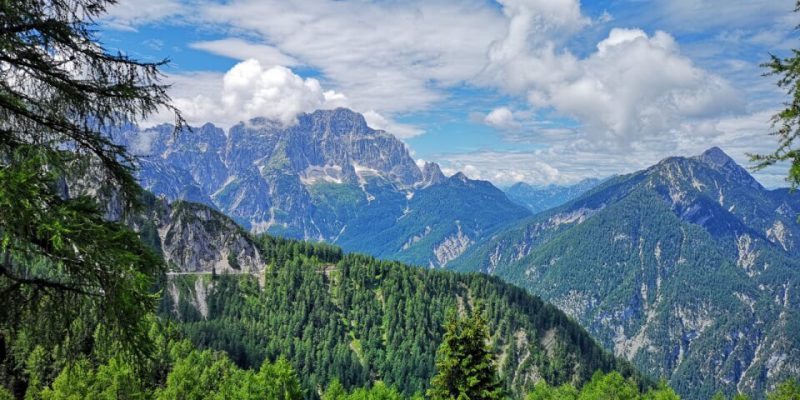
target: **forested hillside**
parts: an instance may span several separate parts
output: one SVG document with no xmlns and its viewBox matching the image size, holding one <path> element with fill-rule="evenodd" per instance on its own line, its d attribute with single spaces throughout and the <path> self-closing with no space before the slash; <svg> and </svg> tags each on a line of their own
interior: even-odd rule
<svg viewBox="0 0 800 400">
<path fill-rule="evenodd" d="M 647 384 L 626 362 L 621 362 L 602 350 L 585 331 L 554 307 L 498 279 L 479 274 L 460 275 L 455 273 L 425 270 L 354 254 L 343 255 L 339 249 L 330 246 L 290 241 L 263 236 L 256 239 L 266 267 L 261 271 L 233 270 L 187 274 L 173 273 L 166 277 L 160 313 L 180 322 L 180 330 L 198 346 L 226 351 L 234 362 L 243 367 L 257 367 L 265 360 L 274 360 L 282 356 L 297 370 L 304 387 L 310 392 L 328 385 L 335 379 L 347 388 L 362 386 L 380 380 L 408 395 L 424 392 L 434 373 L 435 354 L 442 337 L 445 315 L 452 310 L 468 311 L 474 307 L 481 307 L 488 321 L 491 340 L 503 382 L 514 393 L 520 395 L 542 379 L 555 385 L 586 382 L 596 370 L 609 371 L 616 370 Z"/>
</svg>

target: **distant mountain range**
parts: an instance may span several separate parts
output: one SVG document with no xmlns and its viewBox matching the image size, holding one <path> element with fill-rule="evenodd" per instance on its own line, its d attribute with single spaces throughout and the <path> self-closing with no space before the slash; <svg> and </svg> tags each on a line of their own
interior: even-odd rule
<svg viewBox="0 0 800 400">
<path fill-rule="evenodd" d="M 485 181 L 472 180 L 460 173 L 446 178 L 435 163 L 417 166 L 404 145 L 388 133 L 368 128 L 362 116 L 344 108 L 299 115 L 297 124 L 288 128 L 260 118 L 232 127 L 227 133 L 209 124 L 174 136 L 167 125 L 141 131 L 131 126 L 118 132 L 117 140 L 145 157 L 138 175 L 144 187 L 171 200 L 182 199 L 203 203 L 227 214 L 250 231 L 337 244 L 345 249 L 422 266 L 493 274 L 545 298 L 577 320 L 607 348 L 656 378 L 664 377 L 687 398 L 710 397 L 717 389 L 757 394 L 784 377 L 800 374 L 800 227 L 796 219 L 800 209 L 800 197 L 785 189 L 767 190 L 717 147 L 695 157 L 671 157 L 645 170 L 601 181 L 589 180 L 567 188 L 515 185 L 504 192 Z M 179 261 L 204 250 L 193 247 L 192 231 L 170 224 L 177 237 L 169 256 Z M 251 257 L 238 258 L 251 250 L 235 249 L 236 264 L 257 265 Z M 227 268 L 228 256 L 209 256 L 216 268 Z M 203 219 L 176 217 L 171 220 L 203 224 Z"/>
<path fill-rule="evenodd" d="M 719 389 L 757 394 L 780 379 L 800 374 L 800 227 L 796 219 L 800 209 L 800 197 L 782 189 L 768 191 L 721 150 L 713 147 L 697 158 L 670 157 L 645 170 L 609 180 L 563 206 L 529 218 L 469 251 L 451 266 L 460 271 L 480 271 L 495 274 L 553 302 L 589 329 L 605 346 L 656 377 L 668 378 L 673 386 L 688 398 L 705 398 Z"/>
<path fill-rule="evenodd" d="M 594 178 L 587 178 L 573 185 L 568 185 L 564 186 L 551 184 L 546 186 L 536 186 L 521 182 L 516 183 L 504 190 L 508 198 L 512 201 L 527 208 L 535 214 L 561 205 L 577 197 L 602 182 L 602 180 Z"/>
<path fill-rule="evenodd" d="M 131 126 L 116 134 L 116 140 L 143 157 L 138 176 L 143 187 L 170 200 L 182 199 L 210 205 L 230 216 L 247 229 L 291 238 L 334 243 L 348 250 L 430 267 L 444 267 L 469 248 L 531 213 L 527 209 L 510 201 L 504 193 L 488 182 L 471 180 L 461 173 L 446 178 L 436 163 L 427 163 L 420 168 L 413 160 L 404 144 L 388 133 L 369 128 L 362 115 L 346 109 L 335 109 L 299 115 L 297 125 L 286 127 L 269 120 L 256 119 L 234 126 L 227 133 L 210 123 L 173 136 L 173 126 L 165 125 L 141 131 Z"/>
</svg>

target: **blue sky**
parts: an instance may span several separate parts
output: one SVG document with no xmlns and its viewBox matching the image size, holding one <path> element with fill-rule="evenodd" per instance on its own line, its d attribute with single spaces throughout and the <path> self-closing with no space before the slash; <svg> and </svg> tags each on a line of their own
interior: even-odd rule
<svg viewBox="0 0 800 400">
<path fill-rule="evenodd" d="M 107 48 L 120 50 L 143 60 L 171 59 L 166 71 L 175 102 L 191 123 L 213 122 L 226 127 L 257 115 L 292 124 L 297 113 L 344 105 L 365 114 L 370 125 L 391 132 L 405 141 L 416 159 L 439 162 L 446 172 L 464 171 L 467 175 L 503 185 L 518 181 L 567 184 L 589 177 L 601 177 L 638 170 L 671 155 L 694 155 L 715 144 L 744 164 L 747 152 L 769 151 L 774 143 L 767 135 L 770 117 L 784 98 L 759 66 L 771 53 L 786 54 L 797 42 L 792 0 L 662 0 L 579 1 L 575 0 L 349 1 L 308 0 L 300 2 L 261 0 L 200 1 L 188 0 L 121 0 L 100 23 L 98 35 Z M 777 167 L 756 175 L 766 186 L 781 186 L 785 168 Z M 161 114 L 149 123 L 167 119 Z"/>
</svg>

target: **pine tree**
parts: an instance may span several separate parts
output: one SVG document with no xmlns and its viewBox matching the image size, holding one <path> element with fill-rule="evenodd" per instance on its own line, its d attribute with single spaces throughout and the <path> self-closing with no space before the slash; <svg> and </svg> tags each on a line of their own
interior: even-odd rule
<svg viewBox="0 0 800 400">
<path fill-rule="evenodd" d="M 780 384 L 774 391 L 767 394 L 767 400 L 800 400 L 800 384 L 798 384 L 797 380 L 789 379 Z"/>
<path fill-rule="evenodd" d="M 487 343 L 489 338 L 487 325 L 480 311 L 476 306 L 469 318 L 459 319 L 453 311 L 448 317 L 444 325 L 445 330 L 443 340 L 438 350 L 436 363 L 437 373 L 433 378 L 427 394 L 432 400 L 447 399 L 468 400 L 499 399 L 503 398 L 504 394 L 498 378 L 491 350 Z"/>
<path fill-rule="evenodd" d="M 149 348 L 144 317 L 155 309 L 156 298 L 151 292 L 154 276 L 163 269 L 163 264 L 119 218 L 139 202 L 140 189 L 132 175 L 136 160 L 123 147 L 115 144 L 110 132 L 124 124 L 133 123 L 161 109 L 173 110 L 158 68 L 164 63 L 143 63 L 103 48 L 95 38 L 95 21 L 114 0 L 0 0 L 0 151 L 0 357 L 0 376 L 11 386 L 22 387 L 14 365 L 37 345 L 60 349 L 72 358 L 90 343 L 92 334 L 98 324 L 121 346 L 117 349 L 141 359 Z M 106 212 L 110 198 L 116 201 L 116 221 L 111 221 Z M 178 115 L 177 126 L 183 125 Z"/>
</svg>

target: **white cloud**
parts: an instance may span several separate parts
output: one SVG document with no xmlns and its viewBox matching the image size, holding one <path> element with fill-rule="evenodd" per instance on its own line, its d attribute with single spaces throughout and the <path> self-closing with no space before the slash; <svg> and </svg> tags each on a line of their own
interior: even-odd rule
<svg viewBox="0 0 800 400">
<path fill-rule="evenodd" d="M 601 24 L 609 23 L 610 22 L 614 21 L 614 18 L 612 14 L 611 14 L 606 10 L 604 10 L 602 14 L 598 17 L 597 22 Z"/>
<path fill-rule="evenodd" d="M 497 0 L 501 8 L 489 7 L 481 0 L 457 2 L 423 1 L 371 3 L 312 0 L 300 3 L 271 0 L 234 0 L 224 3 L 200 3 L 189 19 L 227 30 L 233 36 L 220 40 L 193 43 L 193 47 L 237 59 L 256 58 L 264 65 L 306 65 L 321 72 L 326 84 L 347 95 L 349 105 L 355 109 L 370 110 L 390 120 L 395 114 L 429 109 L 447 97 L 447 88 L 465 83 L 501 89 L 503 93 L 522 95 L 535 108 L 552 108 L 559 114 L 576 118 L 598 143 L 626 144 L 639 138 L 666 134 L 687 119 L 712 116 L 742 109 L 735 90 L 725 80 L 697 67 L 681 53 L 671 35 L 659 31 L 651 36 L 639 29 L 615 29 L 597 45 L 597 52 L 581 58 L 573 54 L 567 46 L 571 38 L 596 22 L 582 14 L 579 0 Z M 504 123 L 506 128 L 517 125 L 506 115 L 494 114 L 484 122 L 491 124 Z M 244 33 L 268 46 L 232 37 Z M 607 12 L 597 17 L 600 24 L 611 20 Z M 409 131 L 398 134 L 411 136 L 417 133 Z"/>
<path fill-rule="evenodd" d="M 582 59 L 575 56 L 567 49 L 559 48 L 552 32 L 569 32 L 582 26 L 583 21 L 578 12 L 565 12 L 576 8 L 566 7 L 564 13 L 570 17 L 555 18 L 549 26 L 540 22 L 544 16 L 529 8 L 511 1 L 503 10 L 510 19 L 510 28 L 506 37 L 492 47 L 485 79 L 495 80 L 495 84 L 512 92 L 526 93 L 532 108 L 553 108 L 556 112 L 578 119 L 591 140 L 600 145 L 627 146 L 633 141 L 666 134 L 688 119 L 722 115 L 730 112 L 743 110 L 743 104 L 734 88 L 725 80 L 695 66 L 690 59 L 680 54 L 677 42 L 668 34 L 660 31 L 651 36 L 638 29 L 612 29 L 607 38 L 598 43 L 596 52 Z"/>
<path fill-rule="evenodd" d="M 502 129 L 517 129 L 521 127 L 521 124 L 516 119 L 512 111 L 507 107 L 499 107 L 494 109 L 484 117 L 483 122 L 494 127 Z"/>
<path fill-rule="evenodd" d="M 238 59 L 258 59 L 261 65 L 253 71 L 235 71 L 245 84 L 219 74 L 208 82 L 199 82 L 199 74 L 175 76 L 176 84 L 171 93 L 186 109 L 187 116 L 198 121 L 221 119 L 228 123 L 260 114 L 291 122 L 296 112 L 343 103 L 363 111 L 370 125 L 408 138 L 422 133 L 420 128 L 392 122 L 397 115 L 433 108 L 458 96 L 461 85 L 497 89 L 505 104 L 514 104 L 515 111 L 501 106 L 484 115 L 476 111 L 494 108 L 493 99 L 457 98 L 459 109 L 475 112 L 474 122 L 507 127 L 502 137 L 520 141 L 526 136 L 544 150 L 536 154 L 485 152 L 449 157 L 449 168 L 463 168 L 482 178 L 496 180 L 523 178 L 535 182 L 573 182 L 588 176 L 603 176 L 646 166 L 670 154 L 696 154 L 712 143 L 731 151 L 742 163 L 748 140 L 761 146 L 767 126 L 755 115 L 776 105 L 774 87 L 760 76 L 758 61 L 751 60 L 754 46 L 786 47 L 797 19 L 791 14 L 792 0 L 758 0 L 731 3 L 722 0 L 628 1 L 634 12 L 619 12 L 623 6 L 590 19 L 582 14 L 579 0 L 498 0 L 500 7 L 489 6 L 484 0 L 382 2 L 233 0 L 221 3 L 203 2 L 185 19 L 223 32 L 227 39 L 194 43 L 195 48 Z M 125 5 L 112 19 L 131 26 L 151 19 L 162 20 L 174 12 L 176 1 L 142 3 L 122 0 Z M 287 69 L 273 71 L 274 79 L 265 78 L 270 65 L 303 66 L 320 72 L 320 81 L 302 78 Z M 721 34 L 715 39 L 677 44 L 674 36 L 655 28 L 681 33 Z M 646 26 L 649 30 L 616 28 L 598 40 L 604 26 Z M 573 41 L 595 38 L 594 49 L 582 42 L 578 51 Z M 748 133 L 736 128 L 736 124 L 765 129 Z M 519 99 L 527 100 L 532 110 L 520 110 Z M 573 117 L 579 124 L 563 124 L 563 116 Z M 743 55 L 735 53 L 742 42 L 749 44 Z M 321 85 L 339 91 L 326 94 Z M 548 118 L 557 122 L 551 124 L 535 118 Z"/>
<path fill-rule="evenodd" d="M 498 185 L 506 185 L 518 182 L 526 182 L 538 184 L 553 183 L 567 183 L 571 182 L 570 176 L 563 173 L 548 163 L 541 160 L 533 153 L 488 151 L 481 151 L 472 153 L 444 155 L 439 157 L 443 173 L 450 175 L 460 171 L 472 179 L 488 180 Z"/>
<path fill-rule="evenodd" d="M 585 124 L 589 132 L 604 138 L 616 139 L 618 143 L 626 143 L 632 139 L 667 134 L 672 129 L 689 118 L 720 115 L 732 111 L 742 111 L 743 104 L 735 90 L 723 79 L 698 68 L 687 58 L 680 55 L 672 37 L 663 32 L 656 32 L 651 38 L 639 30 L 613 29 L 607 38 L 598 44 L 598 51 L 580 62 L 578 75 L 564 81 L 536 88 L 544 93 L 546 103 L 566 114 L 576 117 Z"/>
<path fill-rule="evenodd" d="M 263 117 L 276 120 L 285 125 L 295 124 L 297 114 L 316 110 L 349 106 L 349 100 L 344 94 L 330 90 L 323 90 L 319 81 L 312 78 L 305 79 L 294 73 L 288 68 L 280 66 L 264 66 L 260 61 L 251 59 L 238 63 L 225 74 L 206 72 L 170 75 L 167 80 L 172 84 L 170 91 L 174 104 L 191 125 L 200 125 L 207 122 L 227 126 L 256 117 Z M 369 127 L 386 131 L 402 139 L 410 138 L 425 133 L 422 129 L 412 125 L 399 123 L 373 110 L 362 112 Z M 162 111 L 148 120 L 145 125 L 173 122 L 171 113 Z"/>
<path fill-rule="evenodd" d="M 296 122 L 296 117 L 299 113 L 328 108 L 333 108 L 347 105 L 347 99 L 343 94 L 332 91 L 324 91 L 317 79 L 300 77 L 286 67 L 276 66 L 265 68 L 258 60 L 250 59 L 237 64 L 220 78 L 210 74 L 204 76 L 208 80 L 222 83 L 210 84 L 200 89 L 198 94 L 185 96 L 191 92 L 191 77 L 177 77 L 180 83 L 173 94 L 174 103 L 192 125 L 211 121 L 218 124 L 229 125 L 255 117 L 264 117 L 279 121 L 285 125 L 290 125 Z"/>
<path fill-rule="evenodd" d="M 599 149 L 577 132 L 561 134 L 548 139 L 549 148 L 529 151 L 499 151 L 493 150 L 456 154 L 445 153 L 428 156 L 441 164 L 444 172 L 464 171 L 470 178 L 491 180 L 494 184 L 505 185 L 521 181 L 540 185 L 553 184 L 572 184 L 586 178 L 600 178 L 637 171 L 648 167 L 667 157 L 674 156 L 694 156 L 713 146 L 719 146 L 738 163 L 746 168 L 752 166 L 747 153 L 765 153 L 774 150 L 775 142 L 766 140 L 771 112 L 763 111 L 749 114 L 682 124 L 670 134 L 633 143 L 629 151 L 610 151 L 606 149 Z M 754 173 L 755 177 L 767 187 L 785 187 L 786 164 Z"/>
<path fill-rule="evenodd" d="M 379 130 L 383 130 L 401 139 L 405 139 L 421 135 L 425 132 L 421 129 L 412 125 L 402 124 L 390 120 L 373 110 L 367 110 L 363 115 L 369 127 Z"/>
<path fill-rule="evenodd" d="M 205 21 L 231 27 L 233 31 L 247 31 L 322 72 L 327 82 L 348 95 L 354 107 L 366 110 L 373 109 L 385 115 L 424 109 L 445 98 L 442 88 L 469 80 L 480 72 L 485 63 L 487 50 L 491 42 L 501 37 L 505 29 L 505 21 L 501 14 L 481 0 L 469 0 L 458 2 L 426 1 L 392 2 L 347 2 L 320 0 L 293 2 L 274 0 L 234 0 L 223 4 L 207 3 L 201 9 L 199 17 Z"/>
<path fill-rule="evenodd" d="M 177 15 L 184 14 L 186 10 L 185 6 L 178 0 L 139 0 L 129 1 L 121 1 L 109 7 L 106 14 L 102 17 L 102 23 L 107 27 L 114 29 L 131 31 L 136 30 L 136 26 L 147 23 L 158 22 Z"/>
<path fill-rule="evenodd" d="M 256 44 L 235 38 L 228 38 L 219 40 L 195 42 L 190 44 L 190 47 L 216 54 L 240 60 L 255 59 L 259 61 L 263 66 L 272 66 L 279 65 L 287 67 L 295 66 L 300 64 L 296 59 L 284 53 L 273 46 L 261 44 Z"/>
</svg>

